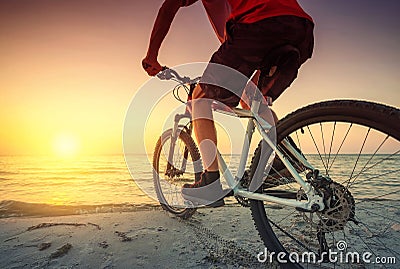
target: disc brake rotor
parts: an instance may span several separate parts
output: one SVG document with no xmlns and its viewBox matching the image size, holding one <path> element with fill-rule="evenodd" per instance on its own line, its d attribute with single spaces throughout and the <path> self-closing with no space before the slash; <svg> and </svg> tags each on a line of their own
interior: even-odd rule
<svg viewBox="0 0 400 269">
<path fill-rule="evenodd" d="M 331 232 L 341 230 L 343 229 L 348 221 L 354 219 L 355 211 L 355 202 L 353 197 L 349 191 L 342 185 L 333 181 L 329 185 L 319 191 L 324 192 L 325 208 L 323 211 L 314 213 L 318 218 L 313 218 L 309 213 L 301 212 L 300 213 L 305 221 L 310 224 L 319 231 L 326 232 Z M 307 199 L 304 190 L 300 189 L 297 194 L 297 200 L 303 200 Z"/>
</svg>

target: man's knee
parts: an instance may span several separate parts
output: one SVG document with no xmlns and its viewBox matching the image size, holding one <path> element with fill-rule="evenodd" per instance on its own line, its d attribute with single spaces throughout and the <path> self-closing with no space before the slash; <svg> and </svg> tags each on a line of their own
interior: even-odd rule
<svg viewBox="0 0 400 269">
<path fill-rule="evenodd" d="M 203 90 L 200 85 L 199 83 L 194 89 L 192 95 L 192 100 L 198 100 L 204 98 L 205 98 L 205 94 Z"/>
<path fill-rule="evenodd" d="M 198 119 L 206 119 L 213 120 L 211 105 L 212 104 L 212 100 L 207 98 L 205 93 L 199 84 L 194 89 L 192 95 L 192 118 L 194 121 Z"/>
</svg>

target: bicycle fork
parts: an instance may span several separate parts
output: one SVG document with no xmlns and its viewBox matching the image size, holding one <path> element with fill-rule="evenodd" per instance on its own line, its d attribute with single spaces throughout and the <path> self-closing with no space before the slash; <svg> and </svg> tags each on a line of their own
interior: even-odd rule
<svg viewBox="0 0 400 269">
<path fill-rule="evenodd" d="M 176 114 L 174 120 L 174 124 L 171 135 L 171 141 L 168 154 L 167 172 L 173 170 L 177 169 L 177 167 L 174 167 L 173 158 L 177 139 L 179 138 L 180 128 L 179 122 L 184 118 L 190 118 L 190 114 L 184 113 L 186 114 Z M 182 163 L 180 168 L 180 172 L 182 172 L 186 170 L 187 160 L 189 152 L 188 148 L 185 146 Z"/>
</svg>

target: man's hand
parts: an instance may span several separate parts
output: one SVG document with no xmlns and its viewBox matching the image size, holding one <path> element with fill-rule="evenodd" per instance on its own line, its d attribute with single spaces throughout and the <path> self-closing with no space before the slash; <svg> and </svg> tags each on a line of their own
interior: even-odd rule
<svg viewBox="0 0 400 269">
<path fill-rule="evenodd" d="M 153 76 L 157 75 L 161 70 L 162 72 L 162 67 L 159 63 L 156 58 L 152 58 L 147 56 L 142 60 L 142 65 L 144 69 L 148 74 L 148 75 Z"/>
</svg>

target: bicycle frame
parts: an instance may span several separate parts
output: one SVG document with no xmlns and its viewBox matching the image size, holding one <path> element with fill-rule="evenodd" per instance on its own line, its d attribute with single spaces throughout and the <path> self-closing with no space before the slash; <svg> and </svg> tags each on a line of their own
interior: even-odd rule
<svg viewBox="0 0 400 269">
<path fill-rule="evenodd" d="M 262 119 L 257 113 L 258 109 L 260 105 L 260 101 L 252 101 L 251 110 L 246 110 L 238 108 L 233 108 L 231 112 L 217 109 L 213 111 L 240 118 L 248 118 L 246 133 L 244 139 L 240 161 L 236 176 L 232 174 L 218 149 L 217 156 L 219 164 L 220 173 L 224 176 L 229 186 L 233 191 L 235 195 L 239 195 L 250 199 L 266 201 L 284 205 L 294 207 L 300 210 L 309 211 L 316 211 L 311 207 L 316 204 L 319 206 L 317 210 L 324 210 L 324 205 L 322 197 L 316 193 L 310 183 L 304 181 L 304 180 L 289 161 L 285 155 L 275 145 L 268 136 L 268 132 L 272 127 L 269 123 Z M 266 143 L 276 153 L 295 180 L 304 190 L 307 197 L 307 201 L 299 201 L 294 199 L 282 198 L 271 195 L 249 191 L 240 186 L 239 181 L 243 176 L 253 134 L 256 128 Z M 168 160 L 169 166 L 172 162 L 172 157 L 174 153 L 175 142 L 178 136 L 178 131 L 182 128 L 179 122 L 185 118 L 191 118 L 191 114 L 186 111 L 184 114 L 176 114 L 175 116 Z M 283 142 L 285 146 L 294 157 L 303 165 L 311 170 L 314 170 L 313 166 L 299 153 L 293 147 L 288 141 L 284 140 Z M 180 169 L 185 169 L 186 163 L 185 159 Z"/>
</svg>

